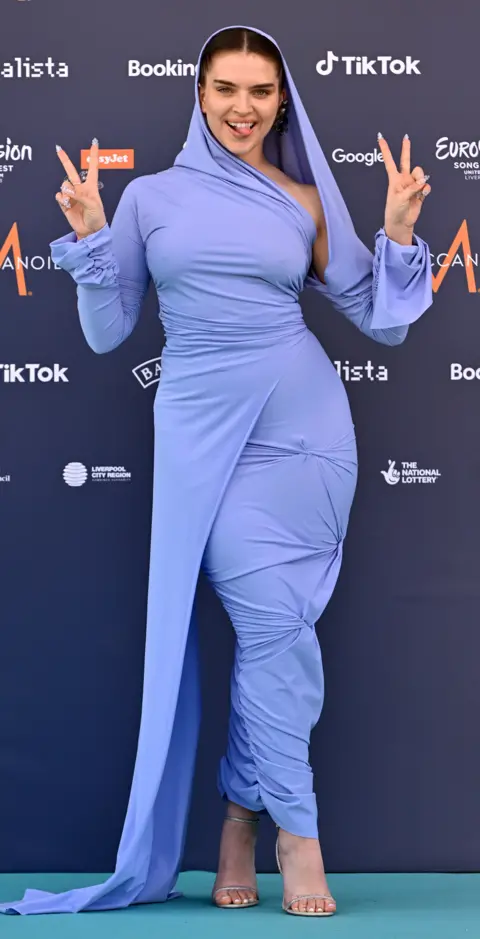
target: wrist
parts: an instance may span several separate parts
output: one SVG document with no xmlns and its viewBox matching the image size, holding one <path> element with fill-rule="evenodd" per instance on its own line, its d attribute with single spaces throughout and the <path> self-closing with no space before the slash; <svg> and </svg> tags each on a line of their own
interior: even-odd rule
<svg viewBox="0 0 480 939">
<path fill-rule="evenodd" d="M 390 224 L 385 222 L 384 227 L 385 233 L 389 239 L 403 246 L 413 246 L 413 226 L 411 227 Z"/>
</svg>

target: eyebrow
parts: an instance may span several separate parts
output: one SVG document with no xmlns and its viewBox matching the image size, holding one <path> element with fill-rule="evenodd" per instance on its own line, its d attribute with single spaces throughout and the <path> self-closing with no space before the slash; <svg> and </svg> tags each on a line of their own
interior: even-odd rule
<svg viewBox="0 0 480 939">
<path fill-rule="evenodd" d="M 274 88 L 275 84 L 272 82 L 268 83 L 261 83 L 250 86 L 251 89 L 263 89 Z M 219 79 L 214 79 L 214 84 L 220 84 L 231 87 L 237 87 L 233 82 L 225 80 Z"/>
</svg>

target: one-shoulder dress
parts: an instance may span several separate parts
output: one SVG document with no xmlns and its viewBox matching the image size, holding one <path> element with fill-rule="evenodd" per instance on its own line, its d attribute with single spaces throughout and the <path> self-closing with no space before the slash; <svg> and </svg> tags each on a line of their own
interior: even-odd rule
<svg viewBox="0 0 480 939">
<path fill-rule="evenodd" d="M 55 895 L 29 889 L 22 901 L 2 906 L 2 912 L 34 913 L 108 909 L 173 897 L 183 848 L 200 713 L 194 598 L 201 564 L 230 617 L 236 636 L 228 742 L 217 776 L 221 795 L 253 810 L 266 811 L 279 826 L 298 835 L 317 837 L 317 809 L 308 757 L 309 735 L 321 712 L 323 697 L 322 658 L 314 627 L 335 587 L 357 475 L 355 435 L 344 385 L 322 347 L 305 323 L 298 297 L 305 286 L 318 289 L 365 334 L 382 343 L 401 343 L 409 326 L 432 303 L 428 246 L 417 236 L 413 247 L 402 247 L 377 232 L 374 256 L 359 242 L 287 69 L 293 113 L 282 166 L 302 181 L 318 183 L 329 232 L 330 260 L 323 285 L 311 266 L 316 227 L 308 211 L 276 183 L 223 148 L 210 133 L 196 103 L 187 143 L 170 169 L 133 180 L 125 188 L 111 225 L 77 242 L 73 232 L 52 242 L 52 258 L 76 280 L 80 321 L 86 340 L 96 353 L 108 353 L 128 338 L 138 319 L 150 278 L 155 283 L 166 341 L 161 356 L 161 376 L 154 402 L 155 443 L 153 508 L 143 703 L 136 765 L 115 873 L 103 884 Z"/>
</svg>

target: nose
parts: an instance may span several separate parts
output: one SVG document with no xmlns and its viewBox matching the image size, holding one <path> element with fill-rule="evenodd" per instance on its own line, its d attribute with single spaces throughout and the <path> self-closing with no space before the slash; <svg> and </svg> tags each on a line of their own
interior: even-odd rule
<svg viewBox="0 0 480 939">
<path fill-rule="evenodd" d="M 250 115 L 252 110 L 248 92 L 240 92 L 240 90 L 237 94 L 233 103 L 233 109 L 236 114 L 240 117 L 245 118 Z"/>
</svg>

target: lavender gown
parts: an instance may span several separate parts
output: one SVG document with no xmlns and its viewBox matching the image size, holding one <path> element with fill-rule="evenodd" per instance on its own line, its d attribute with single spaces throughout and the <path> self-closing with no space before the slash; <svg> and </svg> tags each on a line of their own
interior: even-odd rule
<svg viewBox="0 0 480 939">
<path fill-rule="evenodd" d="M 299 835 L 317 837 L 316 805 L 308 759 L 309 736 L 324 703 L 321 654 L 314 627 L 335 588 L 356 480 L 356 449 L 351 415 L 343 384 L 316 338 L 305 326 L 298 298 L 305 285 L 314 287 L 368 336 L 389 346 L 403 342 L 408 328 L 432 303 L 429 248 L 418 236 L 414 247 L 402 248 L 378 231 L 374 257 L 356 236 L 346 208 L 285 63 L 290 103 L 289 133 L 281 139 L 272 132 L 265 151 L 269 159 L 298 181 L 317 184 L 322 199 L 329 236 L 329 261 L 324 286 L 310 269 L 315 227 L 308 211 L 274 182 L 224 149 L 209 132 L 196 99 L 186 144 L 170 169 L 132 180 L 121 197 L 112 225 L 77 243 L 73 232 L 51 243 L 52 258 L 77 281 L 79 318 L 87 341 L 98 354 L 111 351 L 127 338 L 137 322 L 150 275 L 156 284 L 166 338 L 160 381 L 154 404 L 155 432 L 154 490 L 143 706 L 134 777 L 114 874 L 103 884 L 56 894 L 28 889 L 22 901 L 6 904 L 0 911 L 23 914 L 110 909 L 173 898 L 184 842 L 199 723 L 197 659 L 193 604 L 199 569 L 202 562 L 233 623 L 237 640 L 231 690 L 231 717 L 227 749 L 218 774 L 221 795 L 254 810 L 266 810 L 280 827 Z"/>
</svg>

